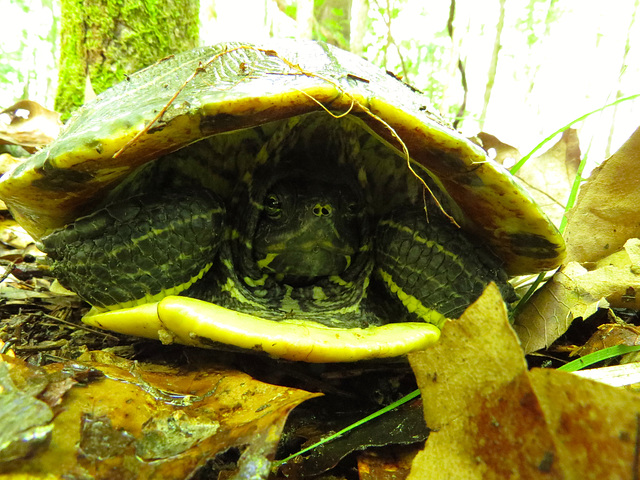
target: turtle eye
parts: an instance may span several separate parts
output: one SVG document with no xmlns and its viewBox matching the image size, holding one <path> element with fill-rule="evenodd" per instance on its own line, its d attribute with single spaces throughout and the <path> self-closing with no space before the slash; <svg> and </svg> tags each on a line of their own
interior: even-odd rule
<svg viewBox="0 0 640 480">
<path fill-rule="evenodd" d="M 281 201 L 279 200 L 278 196 L 274 194 L 270 194 L 265 198 L 264 203 L 264 208 L 267 214 L 272 217 L 276 217 L 280 215 L 282 207 Z"/>
<path fill-rule="evenodd" d="M 347 213 L 351 215 L 355 215 L 359 213 L 360 207 L 358 204 L 354 203 L 351 203 L 347 205 Z"/>
</svg>

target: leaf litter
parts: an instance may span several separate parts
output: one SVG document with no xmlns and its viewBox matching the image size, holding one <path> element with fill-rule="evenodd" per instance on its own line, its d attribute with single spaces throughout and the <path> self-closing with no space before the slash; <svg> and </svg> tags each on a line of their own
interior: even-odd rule
<svg viewBox="0 0 640 480">
<path fill-rule="evenodd" d="M 561 478 L 566 479 L 635 478 L 640 473 L 637 455 L 640 424 L 640 395 L 557 370 L 535 368 L 529 371 L 517 337 L 509 324 L 506 310 L 496 287 L 492 285 L 465 313 L 460 320 L 446 323 L 440 342 L 430 349 L 409 355 L 423 396 L 429 399 L 424 405 L 426 423 L 433 430 L 423 451 L 415 458 L 409 479 L 444 479 Z"/>
<path fill-rule="evenodd" d="M 438 451 L 437 468 L 441 475 L 447 467 L 472 466 L 469 475 L 476 475 L 479 467 L 485 478 L 499 478 L 524 466 L 534 476 L 562 475 L 566 478 L 605 478 L 608 473 L 619 471 L 622 479 L 637 475 L 637 460 L 629 453 L 637 444 L 637 396 L 562 372 L 535 369 L 527 374 L 520 348 L 513 348 L 513 332 L 492 331 L 504 316 L 496 301 L 486 314 L 491 319 L 475 337 L 459 336 L 438 356 L 439 345 L 423 353 L 451 366 L 426 374 L 415 365 L 422 352 L 411 357 L 425 401 L 424 409 L 429 427 L 436 429 L 424 452 Z M 184 374 L 184 367 L 133 363 L 107 354 L 85 354 L 81 362 L 61 361 L 37 368 L 33 378 L 61 376 L 41 393 L 3 381 L 3 398 L 14 397 L 27 404 L 41 402 L 57 414 L 51 422 L 47 413 L 10 430 L 14 439 L 25 439 L 26 451 L 10 454 L 15 458 L 33 455 L 10 466 L 45 465 L 51 446 L 68 434 L 68 426 L 51 428 L 69 417 L 66 405 L 91 401 L 90 408 L 74 410 L 72 423 L 78 435 L 59 450 L 81 452 L 72 468 L 105 474 L 107 467 L 126 470 L 138 461 L 135 479 L 161 472 L 162 478 L 182 478 L 196 464 L 224 470 L 227 479 L 231 468 L 260 479 L 266 476 L 289 411 L 298 403 L 316 394 L 293 388 L 294 401 L 273 404 L 265 400 L 250 413 L 243 410 L 227 426 L 217 418 L 190 414 L 187 403 L 211 399 L 223 403 L 235 395 L 243 399 L 256 396 L 252 387 L 272 393 L 286 387 L 262 383 L 240 372 L 195 362 L 190 355 L 186 374 L 229 378 L 228 397 L 216 398 L 217 384 L 208 384 L 206 392 L 190 387 L 180 393 L 168 379 Z M 637 308 L 635 278 L 637 244 L 626 240 L 640 236 L 633 203 L 637 204 L 637 174 L 634 168 L 640 137 L 637 131 L 625 146 L 595 172 L 570 215 L 567 237 L 571 257 L 581 262 L 567 265 L 530 301 L 533 323 L 519 316 L 515 327 L 527 352 L 549 346 L 565 332 L 574 318 L 585 318 L 602 307 Z M 12 227 L 3 228 L 3 243 L 17 248 L 18 255 L 7 248 L 2 256 L 12 281 L 2 285 L 2 319 L 0 334 L 32 361 L 44 362 L 43 351 L 75 358 L 87 348 L 69 348 L 67 340 L 44 340 L 63 335 L 64 327 L 47 327 L 49 332 L 32 334 L 33 323 L 69 318 L 68 312 L 78 311 L 80 304 L 73 295 L 50 295 L 51 282 L 37 274 L 40 268 L 20 270 L 15 264 L 30 255 L 29 242 Z M 545 154 L 544 167 L 526 167 L 520 173 L 532 190 L 550 192 L 550 178 L 561 181 L 555 194 L 543 194 L 554 210 L 571 176 L 577 147 L 570 132 Z M 387 478 L 382 471 L 395 471 L 405 479 L 416 446 L 403 447 L 395 460 L 390 447 L 357 454 L 359 478 Z M 102 346 L 129 356 L 140 356 L 136 348 L 148 349 L 149 343 L 103 332 Z M 112 396 L 96 386 L 110 381 L 124 385 L 125 394 Z M 611 331 L 626 328 L 619 325 L 598 329 L 591 342 L 611 340 Z M 421 453 L 413 464 L 411 478 L 419 478 L 429 467 Z M 323 436 L 321 428 L 305 437 L 304 430 L 293 429 L 289 439 L 297 436 L 308 442 Z M 347 442 L 345 448 L 336 444 L 337 459 L 360 448 L 357 442 Z M 462 444 L 479 454 L 471 460 L 456 456 Z M 136 405 L 100 415 L 113 399 L 117 405 Z M 478 321 L 477 310 L 490 291 L 464 315 Z M 262 407 L 272 413 L 264 425 L 258 420 Z M 436 393 L 427 388 L 430 380 L 445 391 Z M 457 422 L 472 428 L 460 437 Z M 89 380 L 78 371 L 102 372 Z M 163 404 L 156 414 L 149 414 L 151 404 Z M 143 422 L 136 414 L 143 409 L 150 415 Z M 359 445 L 388 445 L 382 439 Z M 590 458 L 597 468 L 584 469 Z M 207 454 L 195 447 L 206 443 Z M 235 449 L 231 464 L 224 459 Z M 19 361 L 3 357 L 10 366 Z M 603 250 L 615 256 L 602 259 Z M 623 273 L 632 275 L 616 283 Z M 316 417 L 316 425 L 327 421 Z M 469 436 L 477 444 L 468 446 Z M 480 406 L 468 403 L 470 397 Z M 220 428 L 230 429 L 223 436 Z M 91 394 L 83 399 L 79 392 Z"/>
<path fill-rule="evenodd" d="M 568 214 L 566 236 L 568 257 L 566 263 L 543 288 L 539 289 L 521 311 L 514 322 L 527 353 L 548 347 L 565 333 L 575 319 L 586 319 L 602 308 L 613 308 L 637 311 L 640 306 L 640 221 L 637 205 L 640 200 L 640 173 L 637 168 L 640 149 L 640 128 L 629 139 L 615 154 L 596 168 L 589 179 L 583 184 L 574 207 Z"/>
</svg>

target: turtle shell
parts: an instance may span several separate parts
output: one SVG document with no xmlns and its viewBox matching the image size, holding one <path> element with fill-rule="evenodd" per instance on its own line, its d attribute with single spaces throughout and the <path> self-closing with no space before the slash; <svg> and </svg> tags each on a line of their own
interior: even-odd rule
<svg viewBox="0 0 640 480">
<path fill-rule="evenodd" d="M 525 191 L 505 169 L 487 158 L 484 151 L 445 124 L 433 111 L 422 94 L 352 54 L 322 43 L 287 40 L 274 40 L 262 45 L 229 43 L 197 49 L 167 58 L 129 77 L 80 109 L 62 134 L 54 143 L 2 178 L 0 185 L 0 195 L 15 217 L 34 238 L 38 238 L 88 212 L 116 186 L 145 163 L 205 138 L 324 110 L 335 116 L 348 115 L 403 158 L 423 167 L 451 198 L 464 217 L 458 221 L 486 241 L 501 259 L 510 274 L 526 274 L 551 269 L 559 265 L 564 255 L 564 243 L 558 232 Z"/>
</svg>

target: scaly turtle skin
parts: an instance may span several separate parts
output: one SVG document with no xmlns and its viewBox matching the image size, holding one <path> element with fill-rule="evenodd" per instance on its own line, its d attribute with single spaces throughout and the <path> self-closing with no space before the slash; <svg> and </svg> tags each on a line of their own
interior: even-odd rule
<svg viewBox="0 0 640 480">
<path fill-rule="evenodd" d="M 228 344 L 294 360 L 343 361 L 403 354 L 434 342 L 445 318 L 457 318 L 491 280 L 507 295 L 511 294 L 503 268 L 512 275 L 551 269 L 560 263 L 565 249 L 560 236 L 511 176 L 486 158 L 484 152 L 448 128 L 428 109 L 421 95 L 354 56 L 329 46 L 311 42 L 275 41 L 266 46 L 231 44 L 202 48 L 164 60 L 112 88 L 82 109 L 55 143 L 1 180 L 0 195 L 21 223 L 54 258 L 54 269 L 62 283 L 79 293 L 100 311 L 84 318 L 87 323 L 137 335 L 202 346 Z M 453 225 L 422 185 L 429 184 L 442 205 L 463 228 Z"/>
</svg>

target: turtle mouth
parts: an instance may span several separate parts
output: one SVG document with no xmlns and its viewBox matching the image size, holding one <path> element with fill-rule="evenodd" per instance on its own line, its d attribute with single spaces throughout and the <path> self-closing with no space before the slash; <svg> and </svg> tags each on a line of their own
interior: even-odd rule
<svg viewBox="0 0 640 480">
<path fill-rule="evenodd" d="M 306 242 L 293 247 L 285 245 L 271 245 L 257 255 L 261 258 L 256 262 L 262 270 L 276 275 L 286 283 L 300 285 L 311 283 L 318 278 L 341 274 L 351 265 L 354 249 L 348 246 L 342 246 L 326 241 L 320 242 Z"/>
<path fill-rule="evenodd" d="M 264 248 L 264 254 L 281 254 L 290 252 L 297 254 L 317 254 L 321 253 L 330 254 L 341 256 L 350 256 L 355 253 L 355 249 L 348 245 L 337 245 L 330 241 L 311 241 L 293 246 L 289 246 L 283 243 L 270 245 Z"/>
<path fill-rule="evenodd" d="M 292 230 L 289 226 L 277 235 L 265 228 L 269 235 L 256 235 L 253 242 L 254 258 L 258 266 L 263 272 L 275 275 L 278 280 L 291 285 L 307 285 L 319 278 L 342 274 L 350 266 L 359 246 L 359 239 L 355 228 L 346 228 L 341 225 L 337 227 L 334 222 L 319 221 L 315 218 L 310 220 L 305 219 L 296 225 L 302 225 Z"/>
</svg>

